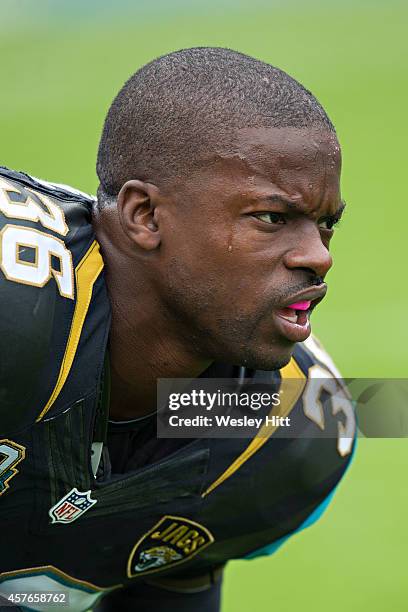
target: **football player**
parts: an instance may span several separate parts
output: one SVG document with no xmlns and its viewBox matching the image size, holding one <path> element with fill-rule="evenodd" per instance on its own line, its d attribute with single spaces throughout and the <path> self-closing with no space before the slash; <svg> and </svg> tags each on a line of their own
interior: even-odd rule
<svg viewBox="0 0 408 612">
<path fill-rule="evenodd" d="M 158 58 L 134 74 L 119 92 L 107 114 L 96 163 L 100 183 L 97 200 L 79 192 L 5 169 L 0 170 L 0 299 L 1 309 L 0 418 L 0 509 L 2 522 L 0 594 L 23 609 L 46 611 L 66 603 L 73 612 L 137 610 L 215 612 L 219 610 L 222 571 L 228 561 L 273 553 L 287 538 L 318 519 L 349 464 L 354 444 L 354 418 L 351 404 L 339 386 L 332 361 L 311 336 L 310 315 L 327 291 L 325 277 L 332 264 L 328 247 L 343 208 L 340 192 L 340 149 L 333 125 L 313 95 L 283 71 L 232 50 L 194 47 Z M 156 435 L 156 379 L 198 377 L 277 382 L 283 399 L 273 415 L 291 419 L 294 435 L 286 435 L 281 421 L 249 438 L 158 439 Z"/>
</svg>

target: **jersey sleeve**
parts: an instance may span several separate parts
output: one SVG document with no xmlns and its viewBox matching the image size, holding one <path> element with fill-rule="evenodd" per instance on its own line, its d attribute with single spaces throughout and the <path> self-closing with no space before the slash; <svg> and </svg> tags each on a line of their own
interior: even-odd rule
<svg viewBox="0 0 408 612">
<path fill-rule="evenodd" d="M 79 192 L 33 179 L 26 175 L 0 168 L 0 435 L 9 435 L 24 429 L 55 409 L 73 365 L 81 341 L 84 325 L 103 264 L 90 222 L 92 200 Z M 65 405 L 75 398 L 65 397 Z"/>
</svg>

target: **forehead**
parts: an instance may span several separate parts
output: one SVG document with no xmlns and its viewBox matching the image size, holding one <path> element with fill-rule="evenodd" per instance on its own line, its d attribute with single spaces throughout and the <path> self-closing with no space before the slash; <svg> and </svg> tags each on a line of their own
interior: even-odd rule
<svg viewBox="0 0 408 612">
<path fill-rule="evenodd" d="M 229 145 L 220 144 L 216 164 L 212 166 L 214 180 L 218 182 L 221 173 L 225 188 L 229 190 L 233 187 L 249 196 L 270 193 L 281 194 L 307 208 L 308 212 L 331 213 L 338 209 L 340 201 L 340 186 L 341 154 L 339 144 L 335 134 L 323 129 L 305 128 L 267 128 L 261 127 L 236 130 Z M 211 182 L 211 176 L 206 178 Z"/>
<path fill-rule="evenodd" d="M 281 128 L 263 127 L 255 128 L 242 128 L 234 132 L 233 148 L 254 160 L 265 161 L 269 157 L 273 162 L 278 163 L 284 159 L 288 162 L 301 162 L 306 163 L 315 160 L 317 156 L 323 156 L 335 164 L 340 162 L 340 147 L 335 133 L 319 127 L 301 128 L 287 127 Z"/>
</svg>

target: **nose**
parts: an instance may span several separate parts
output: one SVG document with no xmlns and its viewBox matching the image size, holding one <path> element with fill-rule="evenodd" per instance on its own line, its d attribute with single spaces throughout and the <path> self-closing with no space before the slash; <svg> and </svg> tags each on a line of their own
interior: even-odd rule
<svg viewBox="0 0 408 612">
<path fill-rule="evenodd" d="M 322 240 L 318 227 L 313 223 L 306 232 L 302 232 L 302 236 L 298 235 L 294 243 L 284 256 L 284 262 L 287 268 L 292 269 L 300 268 L 311 270 L 317 276 L 324 278 L 331 267 L 333 262 L 329 250 Z"/>
</svg>

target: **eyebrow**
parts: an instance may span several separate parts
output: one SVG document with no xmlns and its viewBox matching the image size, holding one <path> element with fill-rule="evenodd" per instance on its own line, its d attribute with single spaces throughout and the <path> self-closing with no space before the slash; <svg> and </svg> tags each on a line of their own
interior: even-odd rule
<svg viewBox="0 0 408 612">
<path fill-rule="evenodd" d="M 286 205 L 289 209 L 294 210 L 299 210 L 299 203 L 295 201 L 289 199 L 279 194 L 272 194 L 266 195 L 261 197 L 260 199 L 268 201 L 274 203 L 280 203 Z M 336 218 L 341 216 L 346 206 L 346 202 L 343 200 L 341 200 L 339 206 L 333 214 L 325 216 L 328 218 Z"/>
</svg>

